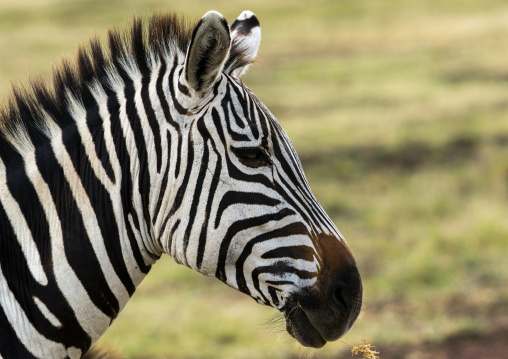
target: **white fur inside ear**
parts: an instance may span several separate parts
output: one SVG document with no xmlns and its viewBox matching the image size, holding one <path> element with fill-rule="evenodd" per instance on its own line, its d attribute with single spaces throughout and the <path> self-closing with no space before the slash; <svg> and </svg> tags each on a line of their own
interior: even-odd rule
<svg viewBox="0 0 508 359">
<path fill-rule="evenodd" d="M 259 21 L 253 12 L 244 10 L 231 26 L 232 46 L 231 54 L 232 58 L 228 60 L 228 65 L 225 72 L 237 77 L 242 76 L 247 70 L 251 62 L 253 61 L 257 54 L 261 39 L 261 30 Z"/>
<path fill-rule="evenodd" d="M 257 54 L 258 49 L 259 49 L 261 38 L 261 30 L 259 26 L 258 26 L 250 30 L 249 36 L 243 36 L 241 40 L 242 45 L 245 49 L 246 53 L 246 55 L 250 60 L 254 59 Z M 235 33 L 233 33 L 233 36 L 235 36 Z"/>
<path fill-rule="evenodd" d="M 255 59 L 260 44 L 261 38 L 261 31 L 259 27 L 258 27 L 251 31 L 251 36 L 244 37 L 241 42 L 245 49 L 245 57 L 248 58 L 249 63 Z M 250 64 L 248 65 L 239 67 L 233 70 L 231 74 L 239 78 L 240 77 L 245 74 L 250 66 Z"/>
</svg>

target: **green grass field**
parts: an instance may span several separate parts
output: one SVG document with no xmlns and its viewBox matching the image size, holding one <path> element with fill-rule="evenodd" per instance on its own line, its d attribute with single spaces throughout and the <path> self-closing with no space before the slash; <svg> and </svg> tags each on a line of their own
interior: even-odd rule
<svg viewBox="0 0 508 359">
<path fill-rule="evenodd" d="M 62 55 L 70 55 L 94 33 L 103 36 L 110 25 L 121 25 L 134 14 L 147 15 L 156 10 L 175 10 L 196 19 L 212 8 L 222 12 L 231 23 L 243 9 L 255 11 L 262 25 L 263 37 L 258 60 L 244 80 L 282 123 L 300 155 L 312 189 L 344 235 L 355 254 L 364 280 L 364 309 L 356 325 L 345 338 L 349 342 L 365 341 L 381 348 L 381 358 L 500 358 L 508 347 L 496 338 L 508 338 L 508 123 L 508 2 L 499 0 L 387 1 L 352 0 L 303 2 L 262 0 L 241 2 L 188 0 L 173 4 L 166 1 L 111 1 L 5 0 L 0 10 L 0 96 L 5 101 L 10 91 L 10 80 L 26 83 L 30 74 L 46 77 Z M 126 358 L 349 358 L 348 345 L 332 342 L 317 352 L 301 348 L 290 339 L 276 313 L 213 279 L 206 278 L 165 258 L 157 264 L 98 345 L 113 348 Z"/>
</svg>

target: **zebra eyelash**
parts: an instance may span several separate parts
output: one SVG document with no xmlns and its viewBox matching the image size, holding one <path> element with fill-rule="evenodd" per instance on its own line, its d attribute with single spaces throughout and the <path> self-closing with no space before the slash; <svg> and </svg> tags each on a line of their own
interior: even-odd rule
<svg viewBox="0 0 508 359">
<path fill-rule="evenodd" d="M 243 164 L 248 167 L 255 168 L 266 166 L 270 166 L 272 163 L 266 151 L 263 147 L 231 147 L 232 152 L 236 155 L 239 161 Z"/>
</svg>

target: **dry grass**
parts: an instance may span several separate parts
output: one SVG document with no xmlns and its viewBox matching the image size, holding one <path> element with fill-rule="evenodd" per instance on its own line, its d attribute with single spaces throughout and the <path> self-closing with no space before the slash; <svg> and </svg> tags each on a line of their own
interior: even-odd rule
<svg viewBox="0 0 508 359">
<path fill-rule="evenodd" d="M 218 0 L 213 6 L 231 20 L 246 8 L 258 13 L 264 33 L 258 61 L 244 80 L 280 120 L 304 160 L 304 166 L 314 192 L 344 234 L 357 258 L 364 281 L 365 295 L 363 313 L 348 338 L 363 338 L 378 345 L 385 357 L 390 357 L 390 348 L 411 348 L 445 341 L 448 337 L 508 327 L 508 318 L 504 310 L 508 305 L 506 254 L 508 250 L 508 161 L 508 71 L 506 65 L 508 50 L 508 3 L 502 0 L 444 1 L 360 1 L 356 0 L 303 2 L 259 0 L 235 3 Z M 119 348 L 127 358 L 288 358 L 308 355 L 294 345 L 288 345 L 280 322 L 274 332 L 265 324 L 275 313 L 214 280 L 202 277 L 166 259 L 157 264 L 100 344 Z M 48 74 L 53 60 L 73 50 L 93 33 L 103 34 L 108 26 L 128 19 L 132 13 L 145 14 L 157 9 L 175 9 L 196 18 L 209 10 L 210 4 L 195 0 L 172 4 L 160 1 L 119 1 L 103 2 L 88 0 L 68 2 L 53 0 L 17 2 L 10 0 L 3 3 L 0 15 L 0 45 L 4 50 L 0 70 L 0 97 L 9 93 L 9 79 L 26 82 L 27 75 L 39 71 Z M 341 344 L 330 344 L 312 356 L 318 358 L 351 357 Z"/>
</svg>

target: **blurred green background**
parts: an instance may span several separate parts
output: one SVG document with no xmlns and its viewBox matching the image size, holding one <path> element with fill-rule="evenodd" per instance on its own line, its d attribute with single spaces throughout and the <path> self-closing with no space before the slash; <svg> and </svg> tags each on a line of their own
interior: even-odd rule
<svg viewBox="0 0 508 359">
<path fill-rule="evenodd" d="M 364 306 L 362 315 L 345 339 L 353 343 L 364 340 L 380 349 L 382 358 L 502 358 L 508 350 L 508 227 L 508 2 L 501 0 L 331 0 L 183 1 L 2 0 L 0 7 L 0 97 L 4 104 L 10 91 L 10 81 L 26 83 L 29 76 L 40 74 L 47 79 L 52 67 L 95 34 L 104 37 L 107 27 L 125 24 L 133 14 L 145 16 L 156 10 L 178 11 L 195 20 L 211 9 L 219 10 L 232 22 L 245 8 L 254 11 L 261 21 L 263 37 L 258 59 L 244 80 L 280 121 L 297 148 L 313 191 L 348 241 L 357 259 L 364 282 Z M 98 345 L 113 348 L 126 358 L 351 358 L 347 344 L 335 342 L 318 351 L 303 349 L 291 340 L 275 310 L 262 306 L 213 279 L 206 278 L 165 258 L 158 263 Z"/>
</svg>

